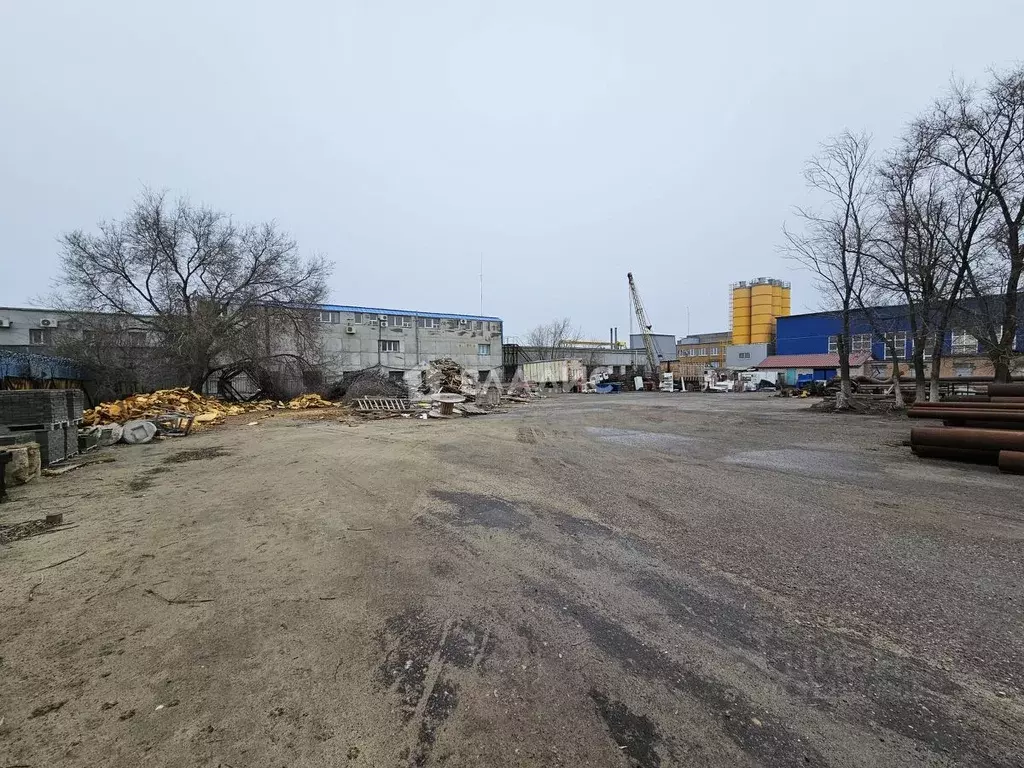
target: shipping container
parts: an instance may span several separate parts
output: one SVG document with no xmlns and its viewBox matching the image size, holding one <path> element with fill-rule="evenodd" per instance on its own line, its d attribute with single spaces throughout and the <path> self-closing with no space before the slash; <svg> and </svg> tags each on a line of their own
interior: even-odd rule
<svg viewBox="0 0 1024 768">
<path fill-rule="evenodd" d="M 523 365 L 523 377 L 528 381 L 535 382 L 542 385 L 564 383 L 567 387 L 584 382 L 586 375 L 585 368 L 581 360 L 576 359 L 527 363 Z"/>
</svg>

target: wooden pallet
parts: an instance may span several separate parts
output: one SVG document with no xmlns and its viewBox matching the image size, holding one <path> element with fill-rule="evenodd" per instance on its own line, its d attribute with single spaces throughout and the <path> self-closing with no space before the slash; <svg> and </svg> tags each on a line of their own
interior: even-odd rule
<svg viewBox="0 0 1024 768">
<path fill-rule="evenodd" d="M 356 400 L 356 409 L 361 412 L 381 412 L 385 411 L 396 412 L 409 412 L 413 410 L 410 405 L 409 398 L 391 397 L 363 397 Z"/>
</svg>

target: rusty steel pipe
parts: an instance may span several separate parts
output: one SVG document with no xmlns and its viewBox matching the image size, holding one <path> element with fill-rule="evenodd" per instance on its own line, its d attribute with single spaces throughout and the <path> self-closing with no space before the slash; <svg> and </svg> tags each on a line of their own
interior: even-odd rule
<svg viewBox="0 0 1024 768">
<path fill-rule="evenodd" d="M 1016 451 L 1000 451 L 998 455 L 998 464 L 1000 471 L 1012 474 L 1024 474 L 1024 452 Z"/>
<path fill-rule="evenodd" d="M 996 464 L 1000 455 L 998 451 L 943 447 L 939 446 L 922 445 L 912 447 L 913 453 L 922 458 L 932 458 L 953 460 L 972 463 L 987 464 Z"/>
<path fill-rule="evenodd" d="M 1003 397 L 1024 397 L 1024 383 L 993 383 L 988 384 L 987 389 L 987 393 L 990 397 L 994 396 Z"/>
<path fill-rule="evenodd" d="M 918 427 L 911 430 L 911 446 L 937 446 L 962 449 L 1024 451 L 1024 431 L 976 429 L 949 427 Z"/>
<path fill-rule="evenodd" d="M 1019 422 L 979 421 L 972 421 L 969 416 L 965 418 L 947 419 L 943 421 L 944 426 L 951 427 L 964 427 L 976 429 L 985 429 L 1014 430 L 1019 431 L 1024 429 L 1024 425 Z"/>
<path fill-rule="evenodd" d="M 910 407 L 917 408 L 934 409 L 979 410 L 998 410 L 1011 409 L 1024 410 L 1024 398 L 1018 402 L 1016 398 L 1011 399 L 1007 398 L 995 399 L 989 402 L 925 402 L 915 403 Z"/>
<path fill-rule="evenodd" d="M 1021 423 L 1024 430 L 1024 410 L 1004 409 L 989 410 L 975 409 L 924 409 L 910 408 L 907 413 L 908 418 L 918 418 L 948 420 L 996 421 Z"/>
</svg>

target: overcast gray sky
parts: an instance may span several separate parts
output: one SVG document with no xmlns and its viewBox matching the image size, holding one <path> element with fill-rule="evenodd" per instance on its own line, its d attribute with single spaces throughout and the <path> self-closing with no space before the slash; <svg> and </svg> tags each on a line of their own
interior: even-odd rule
<svg viewBox="0 0 1024 768">
<path fill-rule="evenodd" d="M 761 275 L 793 280 L 793 312 L 819 308 L 808 278 L 777 257 L 780 229 L 793 204 L 805 201 L 800 166 L 822 138 L 846 128 L 872 132 L 881 148 L 958 73 L 973 80 L 1019 56 L 1024 4 L 1013 0 L 860 0 L 856 2 L 734 0 L 727 3 L 601 0 L 436 1 L 181 2 L 0 0 L 0 305 L 21 305 L 46 292 L 57 269 L 58 234 L 122 214 L 144 185 L 184 194 L 248 220 L 276 219 L 308 251 L 323 251 L 336 262 L 331 299 L 338 303 L 468 313 L 479 312 L 479 258 L 484 257 L 484 313 L 505 317 L 508 336 L 556 316 L 569 315 L 593 338 L 606 338 L 609 325 L 629 331 L 626 272 L 633 270 L 656 331 L 681 335 L 696 332 L 727 329 L 728 283 Z"/>
</svg>

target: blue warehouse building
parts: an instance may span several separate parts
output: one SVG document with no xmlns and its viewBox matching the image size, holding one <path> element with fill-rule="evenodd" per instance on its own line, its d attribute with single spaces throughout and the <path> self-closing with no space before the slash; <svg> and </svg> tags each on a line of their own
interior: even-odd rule
<svg viewBox="0 0 1024 768">
<path fill-rule="evenodd" d="M 757 365 L 758 369 L 778 372 L 780 379 L 790 384 L 811 380 L 829 380 L 838 374 L 839 362 L 837 341 L 842 329 L 842 320 L 838 312 L 820 312 L 776 318 L 776 352 Z M 964 312 L 954 317 L 944 335 L 942 376 L 992 376 L 991 364 L 977 338 L 970 332 L 968 317 Z M 863 311 L 854 311 L 851 320 L 851 367 L 855 375 L 890 376 L 891 360 L 886 342 L 874 329 Z M 913 341 L 910 331 L 909 313 L 906 305 L 872 309 L 877 321 L 892 334 L 901 361 L 908 362 L 913 352 Z M 1024 350 L 1024 332 L 1018 331 L 1014 350 Z"/>
</svg>

